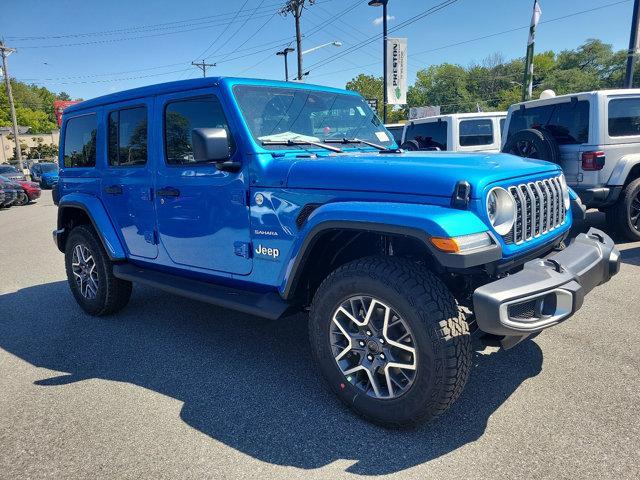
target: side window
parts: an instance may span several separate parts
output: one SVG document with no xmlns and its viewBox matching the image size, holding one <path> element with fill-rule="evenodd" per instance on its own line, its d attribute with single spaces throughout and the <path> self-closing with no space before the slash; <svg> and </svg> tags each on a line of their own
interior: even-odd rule
<svg viewBox="0 0 640 480">
<path fill-rule="evenodd" d="M 64 143 L 64 166 L 68 168 L 71 167 L 94 167 L 96 162 L 96 143 L 97 121 L 95 114 L 90 114 L 68 119 L 66 125 Z"/>
<path fill-rule="evenodd" d="M 231 139 L 226 119 L 219 101 L 214 95 L 176 101 L 168 103 L 165 109 L 164 128 L 166 156 L 166 162 L 170 165 L 191 165 L 204 162 L 196 162 L 193 155 L 192 130 L 198 128 L 224 128 Z"/>
<path fill-rule="evenodd" d="M 108 127 L 108 158 L 110 166 L 137 166 L 146 164 L 147 158 L 147 107 L 136 107 L 112 112 L 109 114 Z"/>
<path fill-rule="evenodd" d="M 387 129 L 392 135 L 394 139 L 398 145 L 401 143 L 403 130 L 404 127 L 398 126 L 394 127 L 386 127 Z"/>
<path fill-rule="evenodd" d="M 501 135 L 504 135 L 504 128 L 506 120 L 505 118 L 501 118 L 499 121 L 500 131 Z"/>
<path fill-rule="evenodd" d="M 459 140 L 460 146 L 472 146 L 489 145 L 493 143 L 493 123 L 491 119 L 472 119 L 468 120 L 461 120 L 459 124 Z"/>
<path fill-rule="evenodd" d="M 512 114 L 508 135 L 509 136 L 520 130 L 532 128 L 544 128 L 551 132 L 559 144 L 579 144 L 588 142 L 589 120 L 589 100 L 573 101 L 515 110 Z"/>
<path fill-rule="evenodd" d="M 433 121 L 435 122 L 417 123 L 410 124 L 407 128 L 405 141 L 412 140 L 417 141 L 421 149 L 426 149 L 433 150 L 438 149 L 443 150 L 447 150 L 447 121 Z"/>
<path fill-rule="evenodd" d="M 608 105 L 608 133 L 610 137 L 621 136 L 635 136 L 640 135 L 640 98 L 625 98 L 623 99 L 612 99 Z"/>
</svg>

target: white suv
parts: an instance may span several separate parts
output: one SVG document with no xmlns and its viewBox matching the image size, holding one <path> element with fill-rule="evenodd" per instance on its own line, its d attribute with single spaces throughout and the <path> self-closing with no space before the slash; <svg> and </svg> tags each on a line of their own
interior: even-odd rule
<svg viewBox="0 0 640 480">
<path fill-rule="evenodd" d="M 640 240 L 640 89 L 605 90 L 564 95 L 514 104 L 508 109 L 502 151 L 525 157 L 554 161 L 562 167 L 568 184 L 576 191 L 585 205 L 590 208 L 598 208 L 606 213 L 609 226 L 631 240 Z"/>
<path fill-rule="evenodd" d="M 477 113 L 460 113 L 436 116 L 412 120 L 407 123 L 404 127 L 401 147 L 406 150 L 436 150 L 470 152 L 480 151 L 487 152 L 500 152 L 501 142 L 501 132 L 507 112 L 479 112 Z"/>
</svg>

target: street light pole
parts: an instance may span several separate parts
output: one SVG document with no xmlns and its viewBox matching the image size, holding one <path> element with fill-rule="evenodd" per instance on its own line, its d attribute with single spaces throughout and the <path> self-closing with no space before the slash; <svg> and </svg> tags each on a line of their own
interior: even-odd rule
<svg viewBox="0 0 640 480">
<path fill-rule="evenodd" d="M 387 123 L 387 103 L 388 99 L 387 94 L 387 40 L 388 36 L 387 19 L 387 10 L 388 0 L 369 0 L 368 5 L 377 7 L 382 5 L 383 9 L 383 50 L 383 123 Z"/>
<path fill-rule="evenodd" d="M 334 42 L 329 42 L 309 49 L 302 52 L 302 55 L 304 55 L 315 51 L 323 48 L 329 46 L 341 47 L 342 46 L 342 42 L 338 41 L 332 41 Z"/>
<path fill-rule="evenodd" d="M 280 51 L 276 52 L 276 55 L 285 57 L 284 58 L 285 72 L 285 81 L 289 82 L 288 73 L 288 62 L 287 55 L 295 50 L 296 49 L 290 48 L 292 47 L 288 47 Z"/>
</svg>

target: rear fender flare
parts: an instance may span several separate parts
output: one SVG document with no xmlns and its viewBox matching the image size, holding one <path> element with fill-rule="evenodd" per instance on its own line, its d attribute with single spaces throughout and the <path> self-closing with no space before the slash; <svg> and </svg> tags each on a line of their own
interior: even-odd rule
<svg viewBox="0 0 640 480">
<path fill-rule="evenodd" d="M 313 246 L 320 235 L 328 230 L 345 229 L 400 235 L 414 238 L 422 242 L 435 254 L 443 255 L 434 248 L 429 240 L 431 236 L 450 237 L 473 234 L 488 231 L 487 227 L 473 212 L 432 205 L 373 202 L 336 202 L 321 206 L 312 213 L 298 235 L 289 253 L 280 286 L 280 294 L 286 299 L 292 296 Z"/>
<path fill-rule="evenodd" d="M 636 153 L 628 155 L 621 158 L 616 165 L 609 178 L 607 185 L 610 186 L 623 186 L 627 181 L 627 179 L 631 171 L 635 166 L 640 165 L 640 154 Z"/>
<path fill-rule="evenodd" d="M 66 195 L 60 199 L 58 210 L 58 230 L 65 227 L 63 220 L 67 209 L 80 209 L 88 216 L 103 245 L 109 257 L 113 261 L 126 260 L 126 254 L 122 244 L 119 239 L 115 229 L 101 201 L 96 197 L 85 194 L 75 193 Z M 58 247 L 64 251 L 64 243 Z"/>
</svg>

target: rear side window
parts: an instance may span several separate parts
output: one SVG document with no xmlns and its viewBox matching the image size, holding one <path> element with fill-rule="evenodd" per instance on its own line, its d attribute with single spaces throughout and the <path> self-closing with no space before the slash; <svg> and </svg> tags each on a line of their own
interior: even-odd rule
<svg viewBox="0 0 640 480">
<path fill-rule="evenodd" d="M 402 136 L 404 127 L 400 126 L 396 126 L 394 127 L 386 127 L 387 129 L 392 135 L 394 139 L 398 145 L 400 144 L 402 140 Z"/>
<path fill-rule="evenodd" d="M 505 118 L 501 118 L 499 121 L 500 131 L 501 135 L 504 135 L 504 128 L 506 120 Z"/>
<path fill-rule="evenodd" d="M 196 162 L 193 155 L 192 136 L 192 130 L 198 128 L 225 128 L 230 139 L 231 139 L 226 119 L 219 101 L 215 96 L 211 95 L 168 103 L 165 110 L 164 128 L 166 152 L 166 162 L 170 165 L 190 165 L 207 162 Z"/>
<path fill-rule="evenodd" d="M 551 132 L 558 144 L 562 145 L 587 143 L 589 127 L 589 104 L 586 100 L 526 108 L 513 111 L 509 126 L 508 137 L 521 130 L 533 128 L 543 128 Z"/>
<path fill-rule="evenodd" d="M 407 128 L 405 141 L 411 140 L 415 140 L 421 149 L 427 149 L 434 150 L 437 148 L 441 150 L 447 150 L 447 121 L 433 121 L 435 122 L 421 123 L 416 123 L 410 124 Z"/>
<path fill-rule="evenodd" d="M 489 145 L 493 143 L 493 123 L 491 119 L 472 119 L 468 120 L 462 120 L 459 124 L 459 140 L 460 146 L 472 146 Z"/>
<path fill-rule="evenodd" d="M 608 133 L 610 137 L 621 136 L 636 136 L 640 135 L 640 98 L 626 98 L 622 99 L 614 99 L 609 102 L 608 107 Z"/>
<path fill-rule="evenodd" d="M 147 107 L 137 107 L 111 112 L 109 115 L 108 138 L 109 138 L 108 153 L 109 165 L 114 166 L 138 166 L 146 164 L 147 158 Z"/>
<path fill-rule="evenodd" d="M 96 162 L 96 143 L 97 121 L 95 114 L 90 114 L 69 119 L 66 124 L 64 143 L 64 163 L 65 167 L 94 167 Z"/>
</svg>

